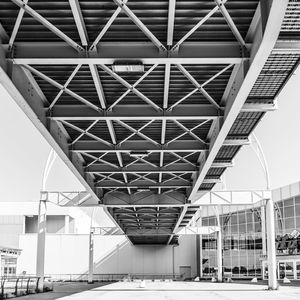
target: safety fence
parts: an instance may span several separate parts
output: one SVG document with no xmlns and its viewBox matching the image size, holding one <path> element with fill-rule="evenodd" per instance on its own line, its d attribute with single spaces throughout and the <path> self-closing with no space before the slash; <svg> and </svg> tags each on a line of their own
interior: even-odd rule
<svg viewBox="0 0 300 300">
<path fill-rule="evenodd" d="M 157 273 L 153 274 L 149 273 L 111 273 L 101 274 L 93 273 L 93 281 L 98 282 L 111 282 L 122 281 L 145 280 L 159 280 L 163 281 L 168 280 L 180 280 L 181 278 L 179 274 L 165 273 L 160 273 L 162 274 Z M 88 274 L 48 274 L 47 277 L 51 278 L 51 281 L 88 281 Z"/>
<path fill-rule="evenodd" d="M 38 292 L 38 286 L 40 278 L 41 277 L 31 276 L 2 276 L 0 279 L 1 286 L 0 287 L 0 298 L 1 300 L 9 298 L 21 296 L 31 294 Z M 46 281 L 44 284 L 44 291 L 51 290 L 53 290 L 53 286 L 51 281 Z"/>
</svg>

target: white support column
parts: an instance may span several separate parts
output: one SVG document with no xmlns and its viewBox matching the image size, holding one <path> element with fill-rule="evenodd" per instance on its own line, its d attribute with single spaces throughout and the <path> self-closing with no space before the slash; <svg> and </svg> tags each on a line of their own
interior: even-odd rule
<svg viewBox="0 0 300 300">
<path fill-rule="evenodd" d="M 4 276 L 4 270 L 2 270 L 2 256 L 0 252 L 0 277 L 3 276 Z"/>
<path fill-rule="evenodd" d="M 94 260 L 94 234 L 92 230 L 90 231 L 89 242 L 89 261 L 88 278 L 88 283 L 93 283 L 93 278 Z"/>
<path fill-rule="evenodd" d="M 267 251 L 266 238 L 266 221 L 265 206 L 262 206 L 261 209 L 261 220 L 262 236 L 262 253 L 265 257 L 267 255 Z"/>
<path fill-rule="evenodd" d="M 36 268 L 36 277 L 40 277 L 37 289 L 38 289 L 39 292 L 43 292 L 44 279 L 44 275 L 45 253 L 46 231 L 46 217 L 47 213 L 46 198 L 47 194 L 43 193 L 41 193 L 41 198 L 39 204 L 38 226 L 37 239 L 37 247 Z"/>
<path fill-rule="evenodd" d="M 222 261 L 223 260 L 222 255 L 222 240 L 221 227 L 217 233 L 217 261 L 218 269 L 217 278 L 218 282 L 222 282 L 222 270 L 223 266 Z"/>
<path fill-rule="evenodd" d="M 220 209 L 219 205 L 214 207 L 215 211 L 217 220 L 217 224 L 219 228 L 219 229 L 217 232 L 217 267 L 218 271 L 217 274 L 217 278 L 218 282 L 222 282 L 223 278 L 223 260 L 222 241 L 222 234 L 221 230 L 222 226 L 220 219 Z"/>
<path fill-rule="evenodd" d="M 200 278 L 204 277 L 203 276 L 203 249 L 202 251 L 203 244 L 202 239 L 202 235 L 199 235 L 200 239 Z"/>
<path fill-rule="evenodd" d="M 276 259 L 275 238 L 275 227 L 274 208 L 274 204 L 272 199 L 268 199 L 266 205 L 266 229 L 267 235 L 267 250 L 268 272 L 268 288 L 271 290 L 276 290 L 278 287 L 277 277 L 276 270 Z"/>
<path fill-rule="evenodd" d="M 65 215 L 65 229 L 64 233 L 67 234 L 69 234 L 69 228 L 70 220 L 70 216 L 69 215 Z"/>
</svg>

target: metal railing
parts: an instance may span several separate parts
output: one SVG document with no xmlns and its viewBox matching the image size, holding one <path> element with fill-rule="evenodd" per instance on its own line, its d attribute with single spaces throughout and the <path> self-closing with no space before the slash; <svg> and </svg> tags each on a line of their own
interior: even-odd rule
<svg viewBox="0 0 300 300">
<path fill-rule="evenodd" d="M 100 282 L 112 282 L 121 281 L 144 280 L 180 280 L 182 279 L 179 274 L 165 273 L 157 274 L 153 273 L 101 273 L 103 274 L 97 273 L 93 273 L 93 281 Z M 88 281 L 88 274 L 47 274 L 46 276 L 50 278 L 52 282 L 59 281 L 69 282 L 80 281 Z"/>
<path fill-rule="evenodd" d="M 0 298 L 1 300 L 13 297 L 36 293 L 39 290 L 37 290 L 40 277 L 32 276 L 4 276 L 0 277 Z M 52 282 L 48 281 L 46 281 L 44 287 L 44 291 L 50 290 L 54 289 L 53 288 Z"/>
</svg>

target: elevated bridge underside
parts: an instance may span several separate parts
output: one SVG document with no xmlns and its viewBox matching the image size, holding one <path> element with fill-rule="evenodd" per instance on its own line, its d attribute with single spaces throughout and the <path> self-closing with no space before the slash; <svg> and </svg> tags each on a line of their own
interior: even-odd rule
<svg viewBox="0 0 300 300">
<path fill-rule="evenodd" d="M 277 0 L 153 1 L 114 0 L 106 1 L 67 0 L 63 1 L 1 0 L 0 5 L 0 82 L 90 193 L 89 205 L 103 205 L 115 222 L 127 234 L 133 230 L 141 234 L 128 237 L 134 243 L 173 243 L 179 228 L 187 225 L 197 210 L 192 204 L 204 193 L 210 190 L 219 182 L 224 171 L 233 165 L 233 159 L 243 145 L 250 144 L 249 136 L 266 112 L 276 109 L 276 97 L 298 65 L 300 52 L 300 1 Z M 114 201 L 125 207 L 107 207 Z M 146 199 L 142 206 L 133 205 L 142 199 Z M 88 204 L 85 200 L 78 205 Z"/>
</svg>

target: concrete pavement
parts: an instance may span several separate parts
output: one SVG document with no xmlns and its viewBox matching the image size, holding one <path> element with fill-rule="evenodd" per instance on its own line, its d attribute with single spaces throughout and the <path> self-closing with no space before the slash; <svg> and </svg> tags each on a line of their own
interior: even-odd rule
<svg viewBox="0 0 300 300">
<path fill-rule="evenodd" d="M 222 283 L 200 282 L 156 282 L 146 281 L 146 288 L 140 288 L 140 282 L 120 282 L 102 286 L 92 286 L 85 284 L 72 284 L 65 287 L 68 291 L 74 291 L 68 295 L 64 294 L 62 287 L 60 294 L 56 291 L 49 293 L 23 297 L 27 300 L 45 299 L 50 300 L 54 299 L 67 300 L 91 300 L 95 299 L 104 300 L 129 300 L 141 298 L 145 300 L 153 299 L 158 300 L 183 300 L 188 298 L 190 300 L 198 299 L 213 300 L 257 300 L 261 299 L 268 300 L 287 300 L 300 299 L 300 288 L 289 286 L 280 287 L 279 291 L 268 291 L 267 286 L 241 283 Z M 83 287 L 85 290 L 80 291 Z"/>
</svg>

